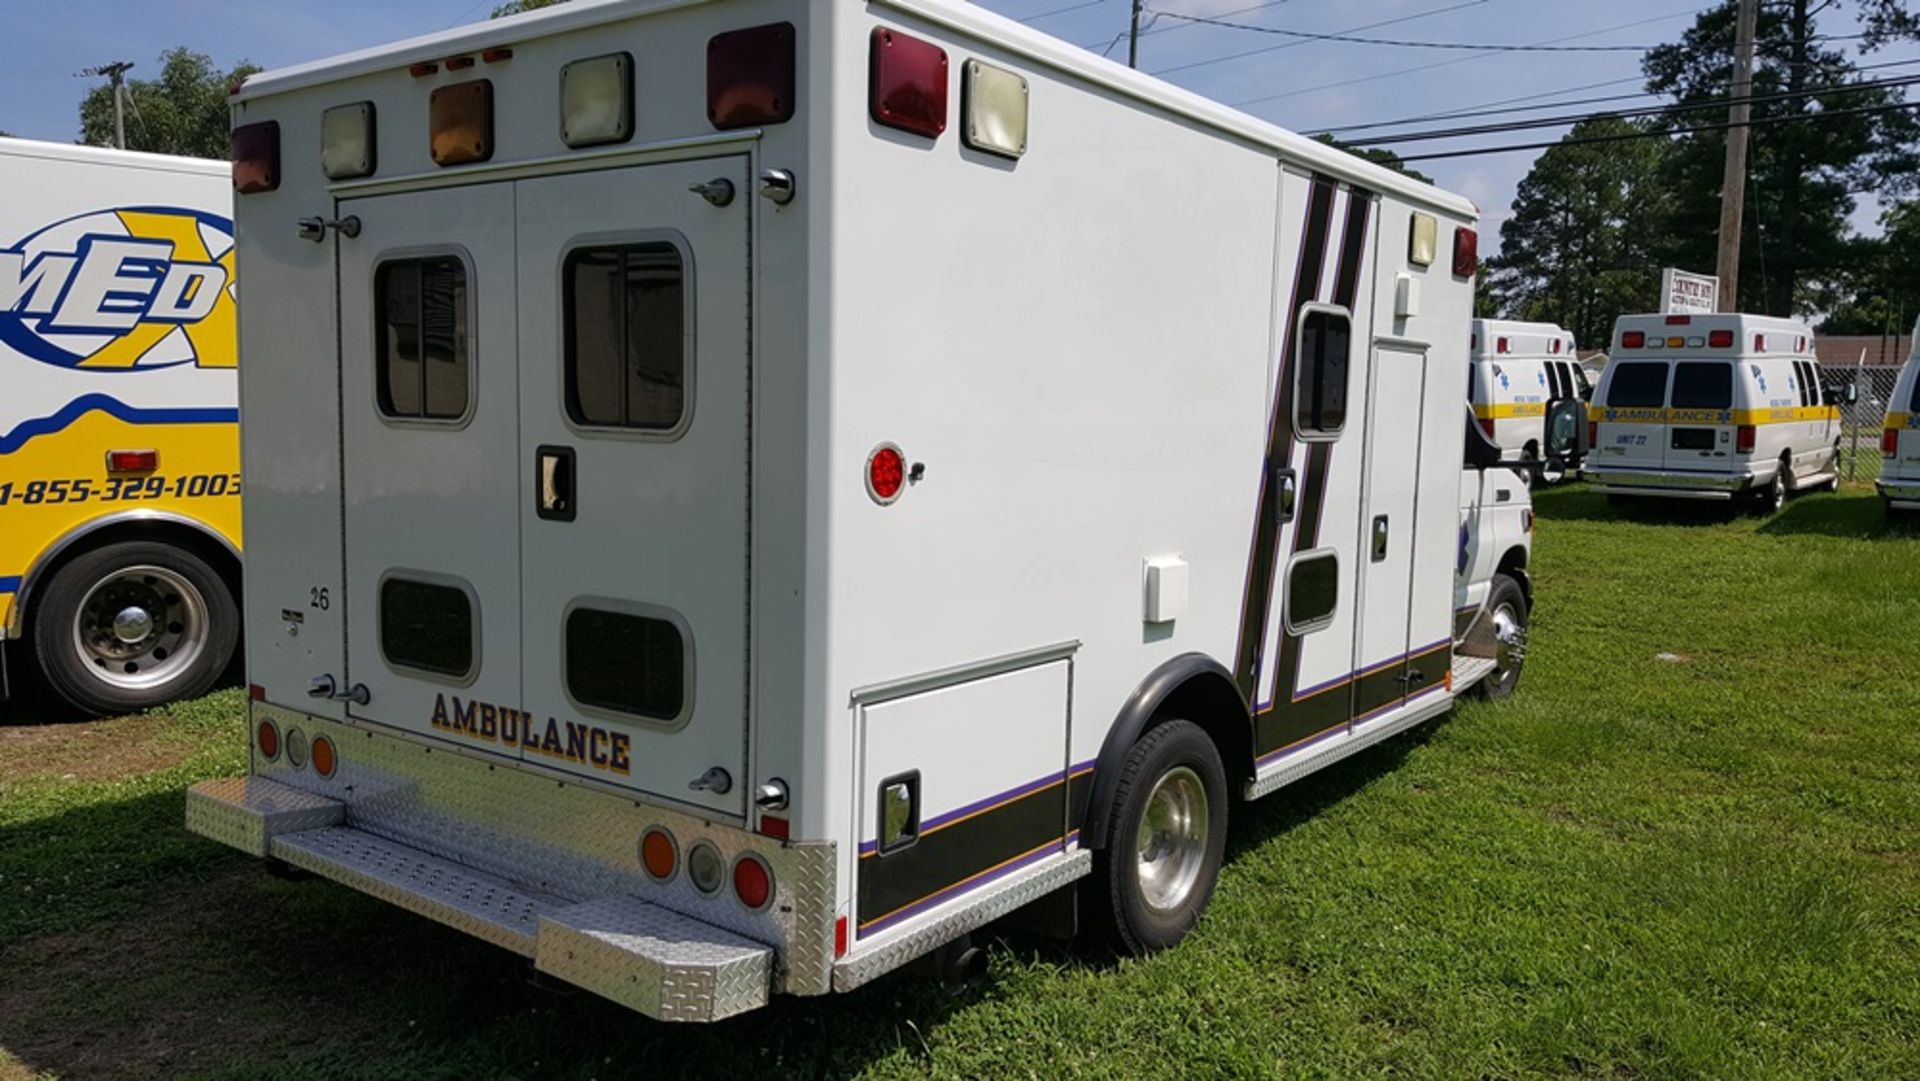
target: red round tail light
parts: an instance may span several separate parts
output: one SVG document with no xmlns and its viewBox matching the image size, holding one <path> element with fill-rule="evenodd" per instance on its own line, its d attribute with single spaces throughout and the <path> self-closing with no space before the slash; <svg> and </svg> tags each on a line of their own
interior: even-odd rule
<svg viewBox="0 0 1920 1081">
<path fill-rule="evenodd" d="M 256 735 L 256 744 L 261 754 L 269 761 L 277 759 L 280 751 L 280 740 L 277 726 L 270 720 L 261 720 L 257 728 Z"/>
<path fill-rule="evenodd" d="M 772 897 L 772 876 L 767 864 L 759 856 L 748 854 L 738 858 L 733 867 L 732 878 L 736 895 L 743 905 L 753 911 L 759 911 L 767 907 Z"/>
<path fill-rule="evenodd" d="M 867 462 L 867 485 L 870 496 L 881 505 L 891 504 L 899 498 L 906 480 L 906 465 L 903 453 L 898 447 L 890 443 L 883 443 L 872 451 Z"/>
<path fill-rule="evenodd" d="M 641 842 L 641 859 L 646 872 L 655 880 L 663 883 L 671 880 L 677 871 L 678 849 L 671 835 L 663 828 L 656 827 L 646 831 Z"/>
</svg>

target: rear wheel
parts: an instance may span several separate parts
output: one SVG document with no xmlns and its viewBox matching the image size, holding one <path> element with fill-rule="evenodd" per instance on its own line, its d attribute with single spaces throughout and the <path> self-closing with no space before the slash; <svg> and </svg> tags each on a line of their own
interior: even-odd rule
<svg viewBox="0 0 1920 1081">
<path fill-rule="evenodd" d="M 1474 687 L 1474 693 L 1483 699 L 1496 700 L 1510 697 L 1516 688 L 1526 659 L 1530 610 L 1524 592 L 1517 581 L 1504 574 L 1495 574 L 1487 607 L 1495 639 L 1495 670 Z"/>
<path fill-rule="evenodd" d="M 1781 511 L 1786 503 L 1789 487 L 1790 466 L 1783 460 L 1780 464 L 1772 480 L 1758 493 L 1753 504 L 1756 511 L 1764 515 L 1770 515 Z"/>
<path fill-rule="evenodd" d="M 1225 771 L 1214 743 L 1198 726 L 1182 719 L 1159 723 L 1136 743 L 1123 765 L 1110 814 L 1107 847 L 1096 853 L 1095 873 L 1089 883 L 1090 913 L 1116 949 L 1140 956 L 1175 945 L 1198 922 L 1213 893 L 1224 854 L 1228 798 Z"/>
<path fill-rule="evenodd" d="M 114 544 L 81 555 L 58 570 L 36 602 L 33 617 L 34 647 L 42 670 L 53 689 L 74 706 L 99 714 L 136 712 L 209 691 L 233 659 L 238 639 L 239 612 L 231 590 L 213 567 L 186 550 L 158 543 L 137 541 Z"/>
</svg>

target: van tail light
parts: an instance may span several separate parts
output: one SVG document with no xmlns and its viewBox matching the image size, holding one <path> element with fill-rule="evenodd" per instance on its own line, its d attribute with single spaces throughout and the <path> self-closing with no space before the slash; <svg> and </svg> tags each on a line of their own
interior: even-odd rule
<svg viewBox="0 0 1920 1081">
<path fill-rule="evenodd" d="M 1713 348 L 1731 348 L 1734 344 L 1734 333 L 1730 330 L 1716 330 L 1709 334 L 1708 345 Z"/>
<path fill-rule="evenodd" d="M 1588 447 L 1597 447 L 1599 443 L 1599 422 L 1590 420 L 1588 428 Z"/>
<path fill-rule="evenodd" d="M 280 184 L 281 169 L 280 154 L 280 131 L 277 121 L 267 121 L 234 128 L 231 135 L 232 182 L 235 192 L 242 194 L 254 194 L 276 191 Z"/>
<path fill-rule="evenodd" d="M 662 827 L 649 828 L 643 835 L 640 847 L 641 862 L 647 874 L 657 882 L 666 883 L 673 879 L 678 869 L 679 853 L 678 847 L 672 835 Z"/>
<path fill-rule="evenodd" d="M 1757 426 L 1749 424 L 1738 425 L 1736 433 L 1735 447 L 1736 453 L 1750 453 L 1754 451 L 1756 444 Z"/>
<path fill-rule="evenodd" d="M 1646 343 L 1646 334 L 1642 331 L 1630 331 L 1622 333 L 1621 344 L 1622 348 L 1631 349 L 1643 348 Z"/>
<path fill-rule="evenodd" d="M 1882 449 L 1883 456 L 1887 459 L 1896 459 L 1899 450 L 1900 430 L 1896 428 L 1888 428 L 1883 432 Z"/>
<path fill-rule="evenodd" d="M 310 760 L 315 772 L 323 778 L 331 778 L 337 767 L 337 756 L 336 749 L 331 739 L 325 736 L 317 736 L 312 741 L 310 751 Z"/>
<path fill-rule="evenodd" d="M 1475 230 L 1464 228 L 1456 229 L 1454 240 L 1453 273 L 1456 277 L 1468 278 L 1473 277 L 1477 271 L 1478 257 L 1478 236 Z"/>
<path fill-rule="evenodd" d="M 1489 417 L 1487 418 L 1479 418 L 1478 423 L 1482 430 L 1489 439 L 1494 438 L 1496 422 L 1494 418 Z"/>
<path fill-rule="evenodd" d="M 740 856 L 733 865 L 732 874 L 734 892 L 743 906 L 752 911 L 762 911 L 769 905 L 773 895 L 772 874 L 767 862 L 752 853 Z"/>
<path fill-rule="evenodd" d="M 948 58 L 946 52 L 937 45 L 882 27 L 873 30 L 870 45 L 870 115 L 876 123 L 936 139 L 947 127 L 948 83 Z"/>
<path fill-rule="evenodd" d="M 280 752 L 280 733 L 274 722 L 268 719 L 262 719 L 258 724 L 256 731 L 256 746 L 263 757 L 270 761 L 276 760 Z"/>
</svg>

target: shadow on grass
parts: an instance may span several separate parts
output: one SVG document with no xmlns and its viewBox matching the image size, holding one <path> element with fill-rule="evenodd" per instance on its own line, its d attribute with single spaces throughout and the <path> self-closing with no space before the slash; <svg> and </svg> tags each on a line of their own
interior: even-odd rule
<svg viewBox="0 0 1920 1081">
<path fill-rule="evenodd" d="M 896 973 L 848 995 L 778 999 L 768 1008 L 715 1026 L 657 1024 L 592 995 L 536 978 L 526 960 L 330 882 L 275 880 L 255 862 L 183 831 L 181 794 L 172 792 L 77 808 L 0 834 L 0 875 L 12 899 L 0 907 L 0 1046 L 32 1070 L 68 1077 L 226 1076 L 593 1077 L 641 1070 L 673 1076 L 846 1076 L 893 1056 L 923 1062 L 940 1026 L 956 1011 L 1003 993 L 992 985 L 957 992 L 918 969 Z M 1363 789 L 1431 737 L 1438 720 L 1353 757 L 1237 814 L 1227 858 L 1236 859 Z M 1069 948 L 1002 925 L 979 936 L 1023 964 L 1106 969 L 1111 959 L 1092 946 Z"/>
<path fill-rule="evenodd" d="M 1876 494 L 1847 490 L 1838 495 L 1818 495 L 1792 500 L 1780 514 L 1760 527 L 1759 532 L 1773 536 L 1822 536 L 1853 539 L 1908 538 L 1920 537 L 1920 523 L 1908 518 L 1889 518 L 1882 501 Z"/>
<path fill-rule="evenodd" d="M 1739 501 L 1701 501 L 1652 497 L 1611 497 L 1594 489 L 1584 487 L 1534 492 L 1535 510 L 1544 519 L 1613 523 L 1618 522 L 1701 527 L 1725 525 L 1745 512 L 1746 504 Z"/>
</svg>

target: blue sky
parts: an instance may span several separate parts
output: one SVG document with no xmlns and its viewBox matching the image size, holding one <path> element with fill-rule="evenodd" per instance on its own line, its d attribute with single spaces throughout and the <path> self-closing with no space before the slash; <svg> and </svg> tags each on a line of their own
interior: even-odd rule
<svg viewBox="0 0 1920 1081">
<path fill-rule="evenodd" d="M 495 0 L 248 0 L 7 0 L 0 4 L 0 128 L 27 137 L 66 141 L 77 138 L 77 102 L 91 82 L 72 73 L 109 60 L 134 60 L 134 77 L 151 76 L 161 49 L 180 43 L 211 54 L 224 66 L 246 59 L 272 68 L 484 19 Z M 1638 91 L 1638 52 L 1489 53 L 1301 41 L 1267 33 L 1187 23 L 1164 13 L 1152 22 L 1142 44 L 1142 69 L 1301 132 L 1451 110 L 1577 87 L 1572 98 Z M 1674 40 L 1707 0 L 1615 0 L 1602 4 L 1564 0 L 1221 0 L 1148 0 L 1152 10 L 1314 33 L 1344 33 L 1435 42 L 1639 46 Z M 1023 20 L 1058 11 L 1031 24 L 1069 41 L 1100 48 L 1125 30 L 1131 0 L 988 0 L 982 5 Z M 1487 214 L 1490 232 L 1503 219 L 1533 154 L 1517 153 L 1420 165 L 1444 186 L 1475 199 Z M 1548 140 L 1560 133 L 1549 130 L 1459 144 L 1418 144 L 1434 148 Z M 1857 33 L 1850 6 L 1825 15 L 1823 34 Z M 1920 48 L 1905 46 L 1876 55 L 1869 63 L 1920 57 Z M 1875 208 L 1864 206 L 1855 221 L 1870 227 Z M 1124 42 L 1112 54 L 1124 59 Z"/>
</svg>

